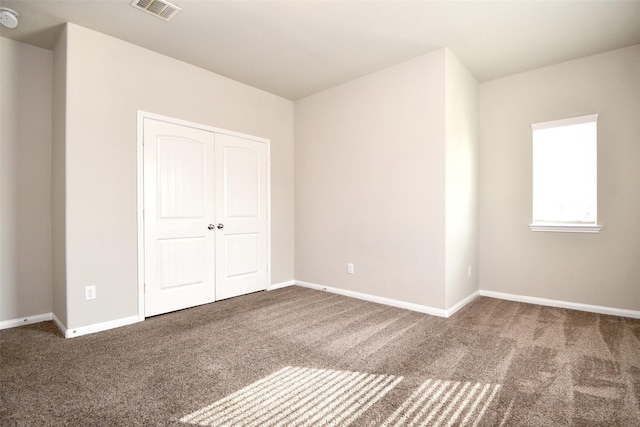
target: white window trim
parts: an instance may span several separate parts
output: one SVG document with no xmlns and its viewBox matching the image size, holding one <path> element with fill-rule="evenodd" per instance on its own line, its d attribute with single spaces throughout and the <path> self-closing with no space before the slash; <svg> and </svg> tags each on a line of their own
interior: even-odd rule
<svg viewBox="0 0 640 427">
<path fill-rule="evenodd" d="M 603 226 L 596 224 L 586 224 L 568 223 L 564 224 L 546 223 L 533 223 L 529 225 L 531 231 L 536 232 L 554 232 L 577 233 L 599 233 Z"/>
<path fill-rule="evenodd" d="M 561 223 L 541 222 L 528 224 L 531 232 L 553 232 L 576 233 L 599 233 L 602 228 L 597 222 L 591 224 L 579 223 Z M 597 122 L 598 114 L 587 115 L 530 124 L 532 131 L 556 127 L 592 122 Z"/>
<path fill-rule="evenodd" d="M 584 123 L 597 122 L 598 115 L 597 113 L 593 114 L 575 117 L 561 119 L 543 122 L 535 123 L 531 124 L 532 130 L 539 130 L 558 127 Z"/>
</svg>

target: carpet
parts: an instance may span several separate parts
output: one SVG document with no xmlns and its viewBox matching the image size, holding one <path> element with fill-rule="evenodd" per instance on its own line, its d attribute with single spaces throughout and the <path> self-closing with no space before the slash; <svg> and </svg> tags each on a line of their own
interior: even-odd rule
<svg viewBox="0 0 640 427">
<path fill-rule="evenodd" d="M 256 293 L 151 318 L 132 326 L 65 340 L 51 321 L 0 331 L 0 426 L 184 426 L 349 426 L 640 426 L 640 320 L 478 297 L 449 320 L 310 289 L 293 286 L 273 291 Z"/>
</svg>

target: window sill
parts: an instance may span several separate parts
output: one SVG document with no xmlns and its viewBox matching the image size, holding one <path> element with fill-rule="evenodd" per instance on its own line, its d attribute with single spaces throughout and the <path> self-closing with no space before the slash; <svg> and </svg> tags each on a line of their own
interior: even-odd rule
<svg viewBox="0 0 640 427">
<path fill-rule="evenodd" d="M 536 232 L 554 232 L 577 233 L 599 233 L 602 228 L 602 225 L 592 224 L 563 224 L 559 223 L 555 224 L 551 223 L 542 224 L 541 222 L 536 224 L 529 224 L 531 231 Z"/>
</svg>

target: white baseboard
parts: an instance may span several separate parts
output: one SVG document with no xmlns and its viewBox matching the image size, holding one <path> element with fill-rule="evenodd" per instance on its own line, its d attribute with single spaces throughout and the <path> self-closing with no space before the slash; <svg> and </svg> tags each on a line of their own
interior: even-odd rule
<svg viewBox="0 0 640 427">
<path fill-rule="evenodd" d="M 295 285 L 295 281 L 294 280 L 290 280 L 290 281 L 283 282 L 269 285 L 268 290 L 267 288 L 268 291 L 273 290 L 274 290 L 290 286 Z"/>
<path fill-rule="evenodd" d="M 53 317 L 53 313 L 46 313 L 42 314 L 29 316 L 13 319 L 2 321 L 0 321 L 0 330 L 37 323 L 45 321 L 50 321 Z"/>
<path fill-rule="evenodd" d="M 640 311 L 607 307 L 557 300 L 519 295 L 492 291 L 484 290 L 480 290 L 478 295 L 499 299 L 554 307 L 570 309 L 608 315 L 640 319 Z"/>
<path fill-rule="evenodd" d="M 478 296 L 479 296 L 479 291 L 476 291 L 462 300 L 460 301 L 450 308 L 446 310 L 447 314 L 446 318 L 451 316 L 468 304 L 472 301 Z"/>
<path fill-rule="evenodd" d="M 60 319 L 54 314 L 52 315 L 52 319 L 54 323 L 60 331 L 65 338 L 67 338 L 66 334 L 67 330 L 66 327 Z"/>
<path fill-rule="evenodd" d="M 133 324 L 139 322 L 139 317 L 136 315 L 128 317 L 105 322 L 74 328 L 65 328 L 54 316 L 54 320 L 66 338 L 73 338 L 85 335 L 117 328 Z"/>
<path fill-rule="evenodd" d="M 450 315 L 447 310 L 402 301 L 363 293 L 325 286 L 303 281 L 296 280 L 294 284 L 304 287 L 319 290 L 368 301 L 405 309 L 440 317 L 447 317 Z"/>
</svg>

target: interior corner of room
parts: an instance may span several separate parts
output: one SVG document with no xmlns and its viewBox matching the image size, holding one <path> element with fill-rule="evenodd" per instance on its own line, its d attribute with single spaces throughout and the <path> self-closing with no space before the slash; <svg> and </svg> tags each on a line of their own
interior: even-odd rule
<svg viewBox="0 0 640 427">
<path fill-rule="evenodd" d="M 6 327 L 53 319 L 70 337 L 144 320 L 141 304 L 138 186 L 139 173 L 137 113 L 143 111 L 270 140 L 270 185 L 268 289 L 297 284 L 447 317 L 478 295 L 482 295 L 640 318 L 640 167 L 640 119 L 640 45 L 624 47 L 479 83 L 451 49 L 442 48 L 293 101 L 78 25 L 67 23 L 52 51 L 0 37 L 1 164 L 0 325 Z M 531 233 L 531 180 L 530 123 L 592 113 L 598 113 L 598 218 L 604 226 L 599 234 Z"/>
</svg>

